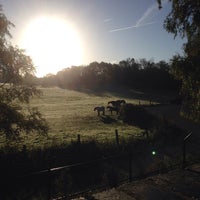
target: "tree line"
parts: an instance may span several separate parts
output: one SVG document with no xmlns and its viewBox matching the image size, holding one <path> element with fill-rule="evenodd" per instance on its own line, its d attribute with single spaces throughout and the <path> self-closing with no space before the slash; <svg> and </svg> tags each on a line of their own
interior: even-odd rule
<svg viewBox="0 0 200 200">
<path fill-rule="evenodd" d="M 171 10 L 165 20 L 163 25 L 167 32 L 172 33 L 175 37 L 178 35 L 188 40 L 183 46 L 184 56 L 177 55 L 172 58 L 170 64 L 163 61 L 157 63 L 143 59 L 136 61 L 134 58 L 121 61 L 117 64 L 93 62 L 86 66 L 80 66 L 67 68 L 59 72 L 55 75 L 49 75 L 38 80 L 34 75 L 35 68 L 30 57 L 26 55 L 24 51 L 12 45 L 10 41 L 11 37 L 10 28 L 14 26 L 7 18 L 3 12 L 1 4 L 0 7 L 0 135 L 5 135 L 9 138 L 17 137 L 22 132 L 28 133 L 34 131 L 44 134 L 48 132 L 48 127 L 45 120 L 37 109 L 31 108 L 29 101 L 32 97 L 40 93 L 37 88 L 32 86 L 32 82 L 46 86 L 58 86 L 64 88 L 76 89 L 87 88 L 94 89 L 104 87 L 102 86 L 117 85 L 128 86 L 134 88 L 175 89 L 180 87 L 180 93 L 183 99 L 181 111 L 185 116 L 197 122 L 200 122 L 200 69 L 199 65 L 200 61 L 200 0 L 168 0 L 171 5 Z M 26 112 L 22 112 L 21 103 L 27 104 L 27 108 Z M 157 0 L 159 9 L 163 8 L 162 7 L 163 0 Z"/>
<path fill-rule="evenodd" d="M 129 58 L 121 61 L 117 64 L 113 64 L 104 62 L 93 62 L 88 65 L 84 66 L 73 66 L 70 68 L 66 68 L 59 72 L 55 75 L 50 74 L 44 77 L 37 80 L 37 84 L 47 87 L 52 86 L 57 86 L 62 88 L 73 89 L 78 90 L 83 88 L 92 89 L 100 89 L 107 88 L 110 86 L 121 86 L 138 89 L 168 90 L 177 90 L 180 84 L 179 81 L 175 80 L 170 71 L 171 69 L 169 63 L 163 61 L 155 62 L 151 60 L 142 59 L 136 60 L 133 58 Z"/>
</svg>

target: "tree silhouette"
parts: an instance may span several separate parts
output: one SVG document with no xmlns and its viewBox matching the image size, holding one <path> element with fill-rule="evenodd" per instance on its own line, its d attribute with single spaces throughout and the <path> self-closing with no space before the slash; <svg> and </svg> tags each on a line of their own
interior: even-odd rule
<svg viewBox="0 0 200 200">
<path fill-rule="evenodd" d="M 91 90 L 111 88 L 121 86 L 138 89 L 171 90 L 176 91 L 179 85 L 179 82 L 174 80 L 173 76 L 170 73 L 170 65 L 164 61 L 156 63 L 151 60 L 141 59 L 137 61 L 133 58 L 128 58 L 128 59 L 120 61 L 119 64 L 114 64 L 102 62 L 101 63 L 95 62 L 91 63 L 86 66 L 78 66 L 64 69 L 56 74 L 58 75 L 50 75 L 45 77 L 40 80 L 40 83 L 44 86 L 51 86 L 55 85 L 63 88 L 76 89 L 78 90 L 82 88 L 93 89 Z"/>
<path fill-rule="evenodd" d="M 14 26 L 5 16 L 2 11 L 2 7 L 0 5 L 0 134 L 6 135 L 8 139 L 12 138 L 16 138 L 21 132 L 25 132 L 36 131 L 40 133 L 47 133 L 48 127 L 46 122 L 39 111 L 35 108 L 31 108 L 29 105 L 30 98 L 36 95 L 40 95 L 40 91 L 35 88 L 27 78 L 28 77 L 33 77 L 34 71 L 34 67 L 32 63 L 31 58 L 25 55 L 23 50 L 17 48 L 12 46 L 9 40 L 11 36 L 9 30 L 11 26 Z M 23 103 L 27 105 L 27 110 L 25 111 L 22 107 Z"/>
<path fill-rule="evenodd" d="M 176 37 L 178 34 L 183 38 L 187 38 L 187 41 L 184 45 L 184 51 L 185 55 L 183 56 L 178 55 L 173 57 L 172 62 L 172 71 L 175 77 L 182 82 L 180 93 L 183 97 L 183 103 L 182 112 L 187 116 L 195 120 L 200 122 L 200 65 L 199 67 L 200 59 L 200 1 L 198 0 L 192 1 L 194 0 L 169 0 L 172 4 L 172 10 L 166 18 L 164 24 L 165 29 Z"/>
</svg>

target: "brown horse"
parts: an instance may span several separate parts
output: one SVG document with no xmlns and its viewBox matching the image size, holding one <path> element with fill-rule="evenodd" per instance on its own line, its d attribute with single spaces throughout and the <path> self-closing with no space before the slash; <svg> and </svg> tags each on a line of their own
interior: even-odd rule
<svg viewBox="0 0 200 200">
<path fill-rule="evenodd" d="M 109 100 L 108 105 L 110 104 L 114 107 L 118 107 L 122 104 L 125 104 L 127 102 L 124 100 L 117 100 L 115 101 L 110 101 Z"/>
<path fill-rule="evenodd" d="M 120 105 L 123 104 L 127 103 L 126 102 L 125 100 L 116 100 Z"/>
<path fill-rule="evenodd" d="M 104 116 L 105 114 L 105 107 L 103 106 L 99 106 L 101 107 L 96 107 L 95 106 L 94 111 L 97 111 L 99 117 L 101 111 Z"/>
<path fill-rule="evenodd" d="M 108 106 L 107 107 L 107 108 L 111 113 L 112 116 L 112 112 L 115 111 L 117 115 L 119 112 L 119 108 L 118 107 Z"/>
<path fill-rule="evenodd" d="M 108 105 L 112 105 L 114 107 L 118 107 L 120 104 L 116 101 L 110 101 L 109 100 Z"/>
</svg>

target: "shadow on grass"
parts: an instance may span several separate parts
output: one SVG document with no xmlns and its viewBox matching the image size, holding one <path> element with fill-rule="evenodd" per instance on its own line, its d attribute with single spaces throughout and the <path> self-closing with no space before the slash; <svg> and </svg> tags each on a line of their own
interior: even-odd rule
<svg viewBox="0 0 200 200">
<path fill-rule="evenodd" d="M 122 86 L 105 86 L 107 87 L 103 87 L 87 89 L 81 88 L 82 89 L 77 89 L 77 91 L 91 95 L 102 96 L 118 96 L 122 98 L 127 98 L 146 101 L 152 101 L 160 103 L 163 103 L 168 102 L 178 96 L 178 92 L 174 90 L 157 90 L 149 89 L 137 88 L 133 88 Z"/>
<path fill-rule="evenodd" d="M 104 123 L 106 124 L 110 124 L 116 122 L 117 120 L 109 116 L 105 115 L 104 116 L 100 116 L 100 120 Z"/>
</svg>

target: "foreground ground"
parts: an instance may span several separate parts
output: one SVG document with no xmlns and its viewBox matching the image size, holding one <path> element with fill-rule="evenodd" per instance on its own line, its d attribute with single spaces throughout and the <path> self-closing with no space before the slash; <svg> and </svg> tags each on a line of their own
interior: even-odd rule
<svg viewBox="0 0 200 200">
<path fill-rule="evenodd" d="M 117 200 L 115 199 L 124 200 L 158 200 L 156 199 L 165 200 L 188 200 L 192 199 L 199 200 L 200 198 L 200 164 L 195 164 L 197 165 L 190 166 L 187 170 L 177 169 L 169 172 L 165 174 L 161 174 L 141 180 L 130 183 L 124 184 L 116 188 L 111 189 L 103 192 L 97 193 L 93 195 L 94 199 L 99 200 Z"/>
</svg>

